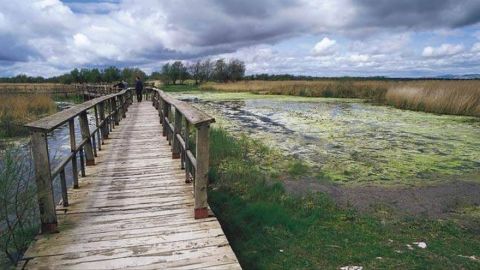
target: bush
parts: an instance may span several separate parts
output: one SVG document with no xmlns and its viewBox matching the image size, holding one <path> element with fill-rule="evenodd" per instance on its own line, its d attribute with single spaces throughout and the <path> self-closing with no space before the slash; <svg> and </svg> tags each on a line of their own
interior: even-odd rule
<svg viewBox="0 0 480 270">
<path fill-rule="evenodd" d="M 2 253 L 0 256 L 0 266 L 13 265 L 17 263 L 38 231 L 38 215 L 36 211 L 36 195 L 31 172 L 29 157 L 19 149 L 15 148 L 10 148 L 5 151 L 2 156 L 0 166 L 0 246 Z"/>
</svg>

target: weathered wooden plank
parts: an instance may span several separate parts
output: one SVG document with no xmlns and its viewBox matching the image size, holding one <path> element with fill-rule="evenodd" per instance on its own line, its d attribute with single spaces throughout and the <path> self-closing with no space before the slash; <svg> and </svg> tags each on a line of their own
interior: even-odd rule
<svg viewBox="0 0 480 270">
<path fill-rule="evenodd" d="M 125 94 L 126 90 L 121 91 L 121 92 L 104 96 L 90 100 L 81 104 L 75 106 L 52 115 L 45 117 L 33 122 L 29 123 L 25 126 L 32 129 L 36 129 L 48 132 L 54 129 L 67 122 L 71 118 L 78 116 L 81 113 L 91 108 L 97 104 L 104 101 L 117 96 Z"/>
</svg>

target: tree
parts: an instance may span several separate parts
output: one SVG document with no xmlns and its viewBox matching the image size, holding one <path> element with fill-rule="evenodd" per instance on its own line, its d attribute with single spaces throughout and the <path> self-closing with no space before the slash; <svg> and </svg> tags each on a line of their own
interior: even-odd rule
<svg viewBox="0 0 480 270">
<path fill-rule="evenodd" d="M 227 82 L 229 78 L 228 77 L 228 67 L 224 59 L 219 59 L 215 62 L 214 71 L 214 77 L 216 81 L 221 82 Z"/>
<path fill-rule="evenodd" d="M 207 81 L 212 79 L 213 69 L 213 65 L 212 63 L 208 58 L 201 63 L 200 70 L 200 83 Z"/>
<path fill-rule="evenodd" d="M 198 85 L 201 80 L 201 70 L 202 64 L 200 60 L 197 60 L 196 62 L 188 66 L 190 67 L 188 68 L 192 77 L 195 81 L 195 84 Z"/>
<path fill-rule="evenodd" d="M 167 85 L 170 84 L 172 80 L 171 79 L 171 75 L 170 70 L 171 68 L 169 63 L 167 63 L 162 66 L 161 77 L 162 84 L 163 83 Z"/>
<path fill-rule="evenodd" d="M 183 79 L 184 71 L 185 68 L 182 62 L 180 61 L 175 61 L 170 67 L 170 73 L 169 71 L 170 78 L 173 84 L 175 85 L 177 80 L 182 80 Z"/>
<path fill-rule="evenodd" d="M 245 66 L 244 62 L 237 59 L 232 59 L 229 61 L 228 68 L 228 74 L 229 80 L 234 81 L 242 80 L 245 74 Z"/>
<path fill-rule="evenodd" d="M 102 76 L 100 72 L 97 68 L 93 68 L 95 69 L 87 70 L 85 73 L 85 80 L 89 83 L 100 83 L 102 80 Z"/>
<path fill-rule="evenodd" d="M 119 81 L 121 78 L 121 71 L 116 67 L 114 65 L 103 70 L 103 75 L 102 77 L 104 82 L 110 82 L 108 83 Z"/>
<path fill-rule="evenodd" d="M 80 71 L 76 68 L 70 72 L 70 75 L 73 82 L 77 83 L 81 83 L 80 75 Z"/>
</svg>

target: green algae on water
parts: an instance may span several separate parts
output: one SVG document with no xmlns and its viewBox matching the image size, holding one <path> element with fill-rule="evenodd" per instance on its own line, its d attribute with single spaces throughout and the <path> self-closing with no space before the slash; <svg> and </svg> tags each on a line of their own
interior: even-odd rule
<svg viewBox="0 0 480 270">
<path fill-rule="evenodd" d="M 198 92 L 177 95 L 180 98 L 193 100 L 195 104 L 216 117 L 219 122 L 233 134 L 247 134 L 253 138 L 260 139 L 272 147 L 280 149 L 283 153 L 305 162 L 310 167 L 309 171 L 315 175 L 322 175 L 322 179 L 328 179 L 335 182 L 347 184 L 396 184 L 421 185 L 465 175 L 476 181 L 480 181 L 480 119 L 472 117 L 443 115 L 402 110 L 389 107 L 373 105 L 360 100 L 344 99 L 310 98 L 286 96 L 254 95 L 249 93 Z"/>
</svg>

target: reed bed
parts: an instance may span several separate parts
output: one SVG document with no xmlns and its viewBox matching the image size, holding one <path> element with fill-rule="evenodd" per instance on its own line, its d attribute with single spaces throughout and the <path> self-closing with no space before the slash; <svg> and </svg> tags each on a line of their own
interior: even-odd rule
<svg viewBox="0 0 480 270">
<path fill-rule="evenodd" d="M 259 94 L 288 95 L 312 97 L 357 98 L 367 99 L 379 103 L 393 106 L 398 108 L 445 114 L 480 116 L 480 80 L 457 81 L 436 80 L 414 81 L 390 81 L 368 80 L 323 80 L 319 81 L 243 81 L 231 83 L 205 83 L 199 89 L 232 92 L 249 92 Z"/>
<path fill-rule="evenodd" d="M 223 84 L 221 83 L 207 83 L 199 87 L 204 90 L 214 90 L 232 92 L 250 92 L 260 94 L 287 95 L 313 97 L 355 98 L 380 98 L 385 95 L 389 85 L 389 82 L 379 81 L 344 81 L 327 80 L 323 81 L 243 81 Z"/>
<path fill-rule="evenodd" d="M 385 96 L 385 103 L 398 108 L 444 114 L 467 115 L 480 117 L 480 81 L 426 81 L 424 82 L 412 82 L 406 83 L 392 87 L 388 90 Z"/>
<path fill-rule="evenodd" d="M 0 83 L 0 94 L 43 94 L 41 95 L 48 94 L 75 94 L 76 90 L 74 85 L 70 85 L 57 83 Z"/>
<path fill-rule="evenodd" d="M 56 111 L 57 107 L 52 98 L 46 95 L 0 95 L 0 137 L 14 137 L 27 135 L 27 131 L 23 127 L 24 124 L 37 119 L 48 114 L 54 113 Z"/>
</svg>

